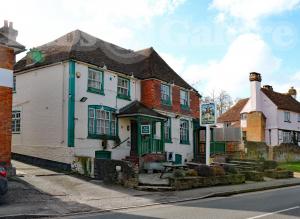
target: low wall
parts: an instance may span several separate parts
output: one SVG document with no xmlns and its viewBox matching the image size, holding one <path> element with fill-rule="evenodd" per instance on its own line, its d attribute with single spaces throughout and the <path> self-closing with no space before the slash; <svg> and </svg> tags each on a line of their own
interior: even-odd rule
<svg viewBox="0 0 300 219">
<path fill-rule="evenodd" d="M 300 147 L 296 145 L 288 144 L 281 144 L 281 145 L 273 147 L 272 149 L 273 151 L 273 158 L 275 161 L 282 162 L 287 162 L 300 161 Z"/>
<path fill-rule="evenodd" d="M 138 167 L 132 166 L 132 164 L 126 161 L 118 160 L 99 159 L 95 159 L 94 162 L 94 177 L 97 179 L 102 180 L 106 183 L 113 184 L 119 184 L 132 188 L 138 186 Z"/>
<path fill-rule="evenodd" d="M 245 143 L 245 159 L 254 160 L 259 160 L 263 159 L 268 160 L 269 155 L 269 148 L 266 143 L 262 142 L 251 142 L 249 141 Z"/>
</svg>

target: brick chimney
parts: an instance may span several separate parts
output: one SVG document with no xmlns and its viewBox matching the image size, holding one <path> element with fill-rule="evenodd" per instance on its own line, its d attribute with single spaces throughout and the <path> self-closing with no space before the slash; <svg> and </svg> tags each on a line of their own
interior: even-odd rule
<svg viewBox="0 0 300 219">
<path fill-rule="evenodd" d="M 251 72 L 249 76 L 251 90 L 251 94 L 250 103 L 251 111 L 262 111 L 261 100 L 261 83 L 262 79 L 261 78 L 261 73 Z"/>
<path fill-rule="evenodd" d="M 288 94 L 294 98 L 295 100 L 297 97 L 297 91 L 293 86 L 288 90 Z"/>
<path fill-rule="evenodd" d="M 0 27 L 0 33 L 1 33 L 9 39 L 9 40 L 16 41 L 16 39 L 18 35 L 18 31 L 13 28 L 13 22 L 9 22 L 6 20 L 4 21 L 4 25 L 1 29 Z"/>
</svg>

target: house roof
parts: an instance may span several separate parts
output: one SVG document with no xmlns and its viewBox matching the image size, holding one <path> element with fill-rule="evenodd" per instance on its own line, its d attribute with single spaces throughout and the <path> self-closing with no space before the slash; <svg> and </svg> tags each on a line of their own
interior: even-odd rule
<svg viewBox="0 0 300 219">
<path fill-rule="evenodd" d="M 249 99 L 250 98 L 245 98 L 240 100 L 233 106 L 227 111 L 220 116 L 218 117 L 217 122 L 220 123 L 229 122 L 233 122 L 240 121 L 240 113 L 244 107 L 247 103 Z"/>
<path fill-rule="evenodd" d="M 8 38 L 6 35 L 1 32 L 0 33 L 0 43 L 1 45 L 5 45 L 5 46 L 13 48 L 16 54 L 20 53 L 21 52 L 25 51 L 25 46 L 24 46 L 17 42 Z"/>
<path fill-rule="evenodd" d="M 261 90 L 279 109 L 286 110 L 294 112 L 300 113 L 300 102 L 299 102 L 291 96 L 288 94 L 284 94 L 276 92 L 275 91 L 263 88 L 261 88 Z"/>
<path fill-rule="evenodd" d="M 133 102 L 120 109 L 118 115 L 120 117 L 136 115 L 145 115 L 149 116 L 163 119 L 167 119 L 168 117 L 159 113 L 154 110 L 149 108 L 140 102 L 138 101 L 133 101 Z"/>
<path fill-rule="evenodd" d="M 194 89 L 185 81 L 166 63 L 152 47 L 137 51 L 128 50 L 102 40 L 88 34 L 79 30 L 75 30 L 51 42 L 36 48 L 35 49 L 41 52 L 43 57 L 42 61 L 38 61 L 32 60 L 30 53 L 15 64 L 15 72 L 18 72 L 55 63 L 72 59 L 101 67 L 105 66 L 110 70 L 126 74 L 131 76 L 132 75 L 140 79 L 144 79 L 155 78 L 167 82 L 173 83 L 181 87 L 188 89 Z"/>
</svg>

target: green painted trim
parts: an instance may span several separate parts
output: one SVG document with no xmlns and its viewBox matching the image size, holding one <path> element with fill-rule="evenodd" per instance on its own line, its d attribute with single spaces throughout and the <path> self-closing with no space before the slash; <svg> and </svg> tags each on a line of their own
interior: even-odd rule
<svg viewBox="0 0 300 219">
<path fill-rule="evenodd" d="M 116 139 L 118 135 L 118 120 L 116 116 L 116 120 L 115 135 L 100 134 L 90 133 L 89 126 L 90 128 L 90 122 L 89 113 L 90 109 L 96 110 L 97 109 L 102 109 L 106 111 L 110 112 L 110 123 L 109 121 L 110 129 L 110 134 L 112 134 L 112 123 L 111 119 L 112 115 L 111 114 L 116 112 L 116 109 L 107 106 L 99 105 L 89 105 L 88 108 L 88 137 L 86 138 L 91 139 L 103 139 L 112 140 L 116 140 Z M 94 132 L 96 129 L 96 112 L 94 111 L 95 118 L 94 119 Z"/>
<path fill-rule="evenodd" d="M 120 77 L 122 79 L 128 81 L 128 95 L 121 94 L 117 93 L 117 97 L 117 98 L 131 101 L 131 80 L 127 78 L 120 76 L 118 76 L 118 81 Z M 118 85 L 117 87 L 117 91 L 118 93 Z"/>
<path fill-rule="evenodd" d="M 164 125 L 164 121 L 162 121 L 161 124 L 161 139 L 162 151 L 165 151 L 165 140 Z"/>
<path fill-rule="evenodd" d="M 104 71 L 94 68 L 90 67 L 87 69 L 91 69 L 98 72 L 102 74 L 101 78 L 102 77 L 101 89 L 97 89 L 92 87 L 89 87 L 87 83 L 87 92 L 98 94 L 102 95 L 106 95 L 104 93 Z M 88 81 L 87 82 L 88 84 Z"/>
<path fill-rule="evenodd" d="M 181 109 L 184 110 L 190 110 L 190 107 L 188 105 L 184 105 L 180 104 Z"/>
<path fill-rule="evenodd" d="M 137 123 L 138 131 L 137 135 L 138 139 L 136 140 L 138 140 L 137 145 L 138 151 L 138 155 L 141 156 L 141 142 L 142 144 L 141 140 L 142 142 L 141 135 L 141 120 L 139 116 L 137 118 Z"/>
<path fill-rule="evenodd" d="M 118 94 L 117 97 L 118 99 L 122 99 L 126 100 L 131 101 L 131 100 L 130 96 L 129 96 Z"/>
<path fill-rule="evenodd" d="M 68 147 L 74 147 L 75 145 L 75 65 L 76 65 L 75 61 L 71 60 L 69 62 L 69 90 L 68 109 Z"/>
</svg>

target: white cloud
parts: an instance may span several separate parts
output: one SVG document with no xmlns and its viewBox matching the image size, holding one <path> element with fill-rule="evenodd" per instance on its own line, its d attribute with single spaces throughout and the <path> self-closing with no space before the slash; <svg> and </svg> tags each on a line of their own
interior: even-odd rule
<svg viewBox="0 0 300 219">
<path fill-rule="evenodd" d="M 186 59 L 183 57 L 176 57 L 170 54 L 166 53 L 162 53 L 164 52 L 160 53 L 159 53 L 161 57 L 165 60 L 170 67 L 178 73 L 184 72 L 182 71 L 184 70 L 186 63 Z"/>
<path fill-rule="evenodd" d="M 198 64 L 191 65 L 185 68 L 181 74 L 183 78 L 192 84 L 204 95 L 208 95 L 213 90 L 217 91 L 221 90 L 225 90 L 235 97 L 240 97 L 247 96 L 249 91 L 248 86 L 249 85 L 248 78 L 250 72 L 254 71 L 262 73 L 263 79 L 264 81 L 268 81 L 275 72 L 280 68 L 281 60 L 273 55 L 271 50 L 267 44 L 263 41 L 259 35 L 253 34 L 243 34 L 238 37 L 231 43 L 225 56 L 220 60 L 215 60 L 210 62 L 206 65 Z"/>
<path fill-rule="evenodd" d="M 300 0 L 213 0 L 211 7 L 212 8 L 219 10 L 221 14 L 225 14 L 235 18 L 241 19 L 246 22 L 251 24 L 255 24 L 260 18 L 271 15 L 279 14 L 283 12 L 292 10 L 299 7 Z"/>
<path fill-rule="evenodd" d="M 14 22 L 15 27 L 19 30 L 19 34 L 18 41 L 24 44 L 28 48 L 46 43 L 60 36 L 76 29 L 80 29 L 105 40 L 124 46 L 129 46 L 137 44 L 134 40 L 136 34 L 142 33 L 143 28 L 150 24 L 155 17 L 171 13 L 186 0 L 129 0 L 125 1 L 113 0 L 55 0 L 30 0 L 24 1 L 12 0 L 8 1 L 4 0 L 0 0 L 1 5 L 0 14 L 0 23 L 5 19 Z"/>
</svg>

